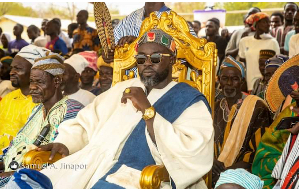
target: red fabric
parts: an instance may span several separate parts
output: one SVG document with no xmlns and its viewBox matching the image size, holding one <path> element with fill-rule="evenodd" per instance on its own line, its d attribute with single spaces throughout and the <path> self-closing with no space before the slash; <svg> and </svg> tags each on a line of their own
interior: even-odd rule
<svg viewBox="0 0 300 191">
<path fill-rule="evenodd" d="M 89 62 L 89 66 L 88 67 L 93 69 L 93 70 L 97 72 L 98 71 L 97 62 L 97 53 L 94 51 L 86 51 L 78 53 L 78 54 L 82 56 Z"/>
<path fill-rule="evenodd" d="M 47 43 L 46 48 L 52 51 L 54 50 L 54 46 L 56 42 L 59 38 L 58 35 L 56 38 Z"/>
<path fill-rule="evenodd" d="M 289 155 L 291 150 L 292 150 L 294 144 L 296 140 L 298 135 L 292 135 L 292 137 L 289 149 L 288 154 L 286 158 L 288 158 Z"/>
<path fill-rule="evenodd" d="M 291 189 L 294 183 L 295 182 L 291 183 L 288 187 L 288 185 L 293 177 L 298 170 L 299 172 L 299 159 L 291 169 L 287 175 L 281 188 L 282 189 Z"/>
<path fill-rule="evenodd" d="M 255 25 L 256 23 L 257 22 L 262 19 L 268 17 L 269 17 L 266 13 L 260 12 L 258 12 L 258 13 L 250 15 L 246 20 L 246 23 L 250 25 Z"/>
</svg>

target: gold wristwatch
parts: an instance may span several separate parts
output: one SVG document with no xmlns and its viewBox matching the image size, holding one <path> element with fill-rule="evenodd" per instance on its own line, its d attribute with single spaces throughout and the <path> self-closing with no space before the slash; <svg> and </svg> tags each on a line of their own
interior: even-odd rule
<svg viewBox="0 0 300 191">
<path fill-rule="evenodd" d="M 152 106 L 150 107 L 146 109 L 145 108 L 145 112 L 143 116 L 141 117 L 145 120 L 148 120 L 154 117 L 156 112 L 154 107 Z"/>
</svg>

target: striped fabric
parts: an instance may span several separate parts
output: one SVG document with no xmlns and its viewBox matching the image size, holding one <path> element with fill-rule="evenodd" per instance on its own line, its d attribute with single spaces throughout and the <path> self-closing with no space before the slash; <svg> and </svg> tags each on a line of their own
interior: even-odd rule
<svg viewBox="0 0 300 191">
<path fill-rule="evenodd" d="M 243 157 L 243 161 L 248 163 L 252 164 L 253 161 L 255 156 L 255 152 L 257 149 L 261 140 L 261 139 L 265 132 L 265 128 L 263 127 L 260 128 L 256 131 L 253 136 L 252 134 L 250 141 L 249 142 L 249 150 L 244 153 Z"/>
<path fill-rule="evenodd" d="M 0 189 L 1 189 L 10 181 L 11 177 L 11 176 L 7 177 L 0 178 Z"/>
<path fill-rule="evenodd" d="M 67 120 L 72 119 L 76 117 L 78 112 L 83 108 L 85 107 L 81 104 L 81 103 L 77 101 L 72 99 L 69 99 L 65 101 L 66 104 L 68 109 L 67 110 L 65 114 L 64 118 L 62 122 L 66 121 Z"/>
<path fill-rule="evenodd" d="M 297 136 L 296 140 L 293 145 L 291 149 L 290 151 L 290 149 L 292 141 L 292 135 L 290 135 L 282 154 L 276 165 L 273 170 L 272 175 L 275 179 L 279 179 L 278 180 L 277 184 L 279 184 L 280 188 L 284 189 L 291 188 L 296 189 L 294 188 L 299 188 L 299 136 L 295 135 L 296 136 Z M 292 169 L 293 169 L 295 165 L 298 170 L 296 169 L 297 172 L 295 174 L 291 174 Z M 288 177 L 293 177 L 289 180 L 288 181 Z"/>
<path fill-rule="evenodd" d="M 230 169 L 225 171 L 220 174 L 220 177 L 215 187 L 216 188 L 221 185 L 231 183 L 239 185 L 245 188 L 246 189 L 262 189 L 263 185 L 264 182 L 257 176 L 253 174 L 250 173 L 244 169 L 238 168 L 240 169 Z"/>
<path fill-rule="evenodd" d="M 116 43 L 117 44 L 120 39 L 125 36 L 133 36 L 138 37 L 142 23 L 145 18 L 144 17 L 144 7 L 142 8 L 137 10 L 133 12 L 122 20 L 114 29 L 115 44 Z M 159 11 L 155 11 L 156 16 L 160 19 L 161 14 L 164 12 L 170 13 L 171 9 L 165 6 L 163 6 Z M 131 69 L 126 71 L 124 74 L 129 75 L 130 70 L 134 72 L 134 77 L 137 77 L 137 67 L 135 67 Z M 189 25 L 190 32 L 193 36 L 197 37 L 197 36 L 192 27 L 190 26 Z"/>
</svg>

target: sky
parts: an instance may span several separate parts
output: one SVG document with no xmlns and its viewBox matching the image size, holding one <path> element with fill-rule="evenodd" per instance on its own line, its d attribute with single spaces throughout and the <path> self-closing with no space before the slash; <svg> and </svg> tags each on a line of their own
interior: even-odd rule
<svg viewBox="0 0 300 191">
<path fill-rule="evenodd" d="M 144 2 L 128 2 L 122 1 L 124 2 L 106 2 L 106 4 L 108 7 L 109 8 L 118 9 L 121 15 L 127 15 L 136 10 L 144 6 Z M 40 7 L 41 5 L 45 6 L 49 6 L 52 4 L 48 2 L 20 2 L 25 6 L 31 7 L 33 8 Z M 94 7 L 90 4 L 86 2 L 74 2 L 74 3 L 77 8 L 81 8 L 86 9 L 88 6 L 88 10 L 92 10 L 93 8 Z M 65 2 L 53 2 L 54 5 L 58 7 L 67 7 L 69 3 Z"/>
<path fill-rule="evenodd" d="M 106 6 L 107 4 L 108 8 L 111 8 L 119 10 L 120 15 L 127 15 L 136 10 L 144 6 L 145 2 L 143 1 L 133 2 L 135 1 L 125 2 L 127 1 L 123 1 L 121 2 L 106 2 Z M 48 6 L 52 4 L 50 2 L 20 2 L 25 6 L 32 7 L 32 8 L 44 6 Z M 88 10 L 92 11 L 93 7 L 90 3 L 84 2 L 80 2 L 76 1 L 78 2 L 74 2 L 76 7 L 85 9 L 88 8 Z M 53 4 L 58 7 L 66 7 L 68 6 L 68 2 L 62 1 L 63 2 L 59 2 L 51 0 L 52 3 Z M 214 2 L 207 2 L 207 4 L 214 4 Z"/>
</svg>

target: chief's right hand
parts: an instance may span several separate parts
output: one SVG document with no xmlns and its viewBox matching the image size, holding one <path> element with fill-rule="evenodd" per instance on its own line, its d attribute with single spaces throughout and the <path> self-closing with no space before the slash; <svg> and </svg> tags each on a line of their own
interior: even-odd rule
<svg viewBox="0 0 300 191">
<path fill-rule="evenodd" d="M 106 56 L 103 50 L 102 52 L 102 57 L 104 61 L 105 62 L 109 64 L 109 63 L 114 62 L 114 49 L 110 49 L 109 51 L 108 49 L 108 53 Z"/>
<path fill-rule="evenodd" d="M 138 38 L 134 36 L 125 36 L 121 38 L 118 42 L 118 46 L 124 46 L 127 42 L 127 44 L 131 44 L 133 42 Z"/>
<path fill-rule="evenodd" d="M 67 147 L 64 144 L 60 143 L 49 143 L 51 144 L 43 145 L 40 146 L 35 150 L 40 151 L 51 151 L 51 153 L 49 159 L 50 160 L 52 160 L 54 157 L 56 153 L 58 153 L 62 155 L 62 157 L 65 157 L 69 155 L 69 151 Z"/>
</svg>

